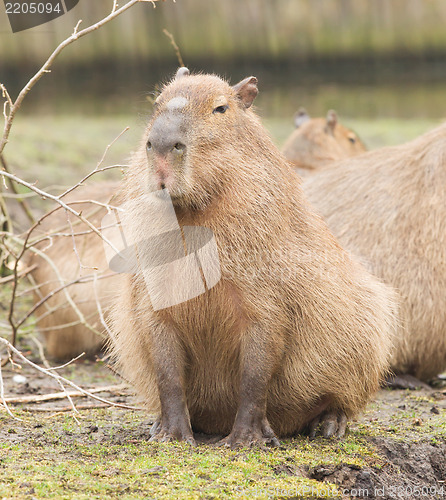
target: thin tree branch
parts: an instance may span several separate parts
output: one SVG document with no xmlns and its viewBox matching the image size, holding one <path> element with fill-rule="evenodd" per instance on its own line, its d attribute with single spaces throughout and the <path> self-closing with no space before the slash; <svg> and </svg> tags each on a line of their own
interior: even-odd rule
<svg viewBox="0 0 446 500">
<path fill-rule="evenodd" d="M 15 185 L 10 178 L 8 180 L 8 184 L 13 193 L 18 196 L 17 200 L 29 221 L 33 224 L 35 220 L 34 216 L 33 216 L 29 207 L 25 200 L 19 197 L 20 195 Z M 3 168 L 6 172 L 10 172 L 7 164 L 3 154 L 0 154 L 0 161 Z"/>
<path fill-rule="evenodd" d="M 8 341 L 0 336 L 0 343 L 4 344 L 7 348 L 20 358 L 23 361 L 37 370 L 47 375 L 56 380 L 60 380 L 69 385 L 86 396 L 99 401 L 107 404 L 111 406 L 135 410 L 140 410 L 141 408 L 136 407 L 112 402 L 100 397 L 96 396 L 90 392 L 83 389 L 71 381 L 53 372 L 39 366 L 28 359 L 16 348 Z M 2 402 L 4 401 L 3 397 L 4 399 L 2 380 L 0 380 L 0 394 L 2 398 Z"/>
<path fill-rule="evenodd" d="M 100 28 L 139 2 L 149 2 L 155 5 L 156 0 L 129 0 L 126 4 L 117 9 L 117 3 L 115 0 L 110 14 L 98 22 L 80 31 L 77 31 L 80 21 L 76 26 L 71 36 L 66 39 L 56 48 L 36 74 L 32 77 L 21 91 L 16 99 L 13 103 L 8 93 L 4 85 L 2 85 L 2 91 L 6 98 L 10 108 L 7 114 L 2 138 L 0 142 L 0 155 L 7 143 L 14 118 L 24 99 L 29 92 L 45 73 L 48 73 L 54 61 L 58 56 L 66 47 L 80 38 Z"/>
<path fill-rule="evenodd" d="M 163 33 L 169 38 L 174 49 L 180 66 L 181 67 L 185 66 L 180 50 L 178 46 L 175 41 L 174 37 L 167 29 L 163 29 Z"/>
</svg>

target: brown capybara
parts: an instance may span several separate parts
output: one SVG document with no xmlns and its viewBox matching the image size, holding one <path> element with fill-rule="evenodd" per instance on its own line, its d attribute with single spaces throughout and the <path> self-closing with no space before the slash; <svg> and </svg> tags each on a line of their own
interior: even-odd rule
<svg viewBox="0 0 446 500">
<path fill-rule="evenodd" d="M 339 163 L 328 171 L 321 172 L 310 178 L 304 183 L 304 191 L 317 210 L 324 216 L 330 228 L 344 246 L 361 260 L 369 270 L 399 291 L 402 299 L 401 315 L 402 321 L 392 361 L 392 368 L 398 374 L 409 374 L 425 381 L 446 370 L 446 123 L 405 145 L 383 148 Z"/>
<path fill-rule="evenodd" d="M 89 356 L 98 352 L 104 342 L 104 329 L 98 310 L 98 301 L 105 316 L 116 282 L 119 278 L 108 269 L 101 238 L 91 231 L 89 227 L 70 214 L 71 228 L 68 222 L 66 210 L 59 208 L 44 219 L 33 233 L 33 237 L 50 236 L 35 247 L 45 255 L 30 253 L 29 263 L 37 266 L 32 272 L 32 277 L 38 287 L 34 293 L 35 304 L 48 295 L 54 294 L 36 310 L 37 325 L 45 340 L 46 349 L 49 357 L 59 360 L 68 360 L 84 352 Z M 76 210 L 81 211 L 89 221 L 100 228 L 101 220 L 106 213 L 106 208 L 88 201 L 92 200 L 102 203 L 109 203 L 120 184 L 115 182 L 102 182 L 80 187 L 62 199 Z M 86 279 L 64 288 L 64 285 L 82 278 Z M 73 242 L 72 232 L 76 235 Z M 77 254 L 74 250 L 75 243 Z"/>
<path fill-rule="evenodd" d="M 153 258 L 148 220 L 164 223 L 144 209 L 145 194 L 167 188 L 182 232 L 191 227 L 211 229 L 217 245 L 221 277 L 217 284 L 196 297 L 169 307 L 154 309 L 144 273 L 126 274 L 112 313 L 112 348 L 122 374 L 134 385 L 149 410 L 161 412 L 152 432 L 151 441 L 185 440 L 194 445 L 193 431 L 227 436 L 221 443 L 229 446 L 278 443 L 276 436 L 289 436 L 308 427 L 312 435 L 319 424 L 325 437 L 344 434 L 346 421 L 364 407 L 386 373 L 395 323 L 394 291 L 369 274 L 343 250 L 303 196 L 299 180 L 274 144 L 250 107 L 257 93 L 257 78 L 249 77 L 232 87 L 216 75 L 189 75 L 187 68 L 180 68 L 175 78 L 162 90 L 141 144 L 132 161 L 123 189 L 126 202 L 135 207 L 127 213 L 128 231 L 135 239 L 138 258 L 142 260 L 147 252 Z M 175 275 L 165 273 L 165 280 L 176 287 Z M 202 273 L 210 272 L 202 261 Z"/>
<path fill-rule="evenodd" d="M 303 177 L 328 167 L 335 161 L 360 154 L 366 151 L 365 146 L 356 134 L 338 122 L 337 114 L 333 111 L 329 111 L 326 118 L 311 118 L 302 107 L 295 115 L 295 129 L 285 143 L 282 150 L 284 155 L 292 164 L 298 173 Z"/>
</svg>

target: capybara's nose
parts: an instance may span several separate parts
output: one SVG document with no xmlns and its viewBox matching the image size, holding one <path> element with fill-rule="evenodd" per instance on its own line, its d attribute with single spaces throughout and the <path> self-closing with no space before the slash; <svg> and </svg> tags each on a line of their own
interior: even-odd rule
<svg viewBox="0 0 446 500">
<path fill-rule="evenodd" d="M 184 153 L 186 149 L 186 145 L 181 142 L 177 141 L 169 141 L 171 142 L 165 140 L 161 141 L 155 141 L 149 139 L 146 146 L 148 151 L 152 151 L 159 154 L 164 155 L 169 152 L 178 153 Z"/>
<path fill-rule="evenodd" d="M 181 116 L 169 115 L 162 115 L 155 120 L 149 134 L 147 144 L 147 150 L 161 155 L 165 155 L 170 152 L 179 154 L 184 153 L 186 149 L 184 127 Z"/>
</svg>

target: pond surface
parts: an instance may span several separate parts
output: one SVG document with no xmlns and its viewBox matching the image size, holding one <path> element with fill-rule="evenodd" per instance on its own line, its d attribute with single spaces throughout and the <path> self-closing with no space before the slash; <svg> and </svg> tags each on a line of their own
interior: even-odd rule
<svg viewBox="0 0 446 500">
<path fill-rule="evenodd" d="M 246 76 L 253 75 L 258 76 L 260 93 L 256 102 L 257 108 L 263 117 L 288 120 L 300 106 L 305 106 L 312 116 L 325 115 L 329 109 L 335 109 L 341 117 L 353 119 L 380 119 L 384 118 L 423 119 L 442 119 L 446 117 L 446 61 L 386 61 L 380 65 L 366 61 L 338 61 L 332 60 L 318 63 L 304 63 L 297 65 L 269 62 L 262 65 L 243 62 L 239 65 L 216 62 L 205 62 L 190 66 L 192 71 L 217 72 L 235 83 Z M 126 67 L 105 65 L 101 67 L 73 68 L 55 67 L 52 73 L 44 76 L 26 99 L 22 112 L 71 113 L 92 115 L 137 113 L 143 115 L 150 111 L 150 99 L 155 89 L 167 81 L 177 68 L 171 65 L 157 66 L 148 63 Z M 33 73 L 16 70 L 2 76 L 2 82 L 6 84 L 11 94 L 15 95 Z"/>
</svg>

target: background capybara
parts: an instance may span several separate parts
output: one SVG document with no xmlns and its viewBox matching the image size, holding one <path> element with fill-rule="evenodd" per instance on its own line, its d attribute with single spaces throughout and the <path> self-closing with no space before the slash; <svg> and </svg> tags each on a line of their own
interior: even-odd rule
<svg viewBox="0 0 446 500">
<path fill-rule="evenodd" d="M 306 176 L 330 165 L 335 161 L 360 154 L 366 151 L 366 147 L 355 133 L 338 122 L 337 114 L 333 111 L 329 111 L 326 118 L 311 118 L 302 107 L 296 114 L 294 121 L 296 128 L 286 141 L 282 149 L 284 156 L 292 163 L 299 175 Z"/>
<path fill-rule="evenodd" d="M 150 250 L 145 232 L 149 216 L 142 201 L 147 194 L 167 187 L 180 225 L 211 228 L 218 246 L 221 280 L 203 294 L 172 307 L 154 311 L 142 273 L 126 275 L 112 312 L 112 344 L 117 363 L 125 377 L 133 384 L 149 409 L 161 412 L 150 439 L 157 441 L 177 439 L 195 443 L 192 431 L 229 435 L 222 442 L 227 445 L 277 444 L 276 436 L 289 436 L 309 426 L 312 434 L 320 421 L 324 436 L 343 435 L 347 419 L 360 411 L 377 388 L 387 369 L 395 320 L 393 291 L 369 274 L 340 247 L 320 217 L 315 214 L 303 196 L 299 181 L 268 135 L 250 106 L 257 93 L 256 78 L 250 77 L 232 87 L 215 75 L 189 75 L 187 68 L 180 68 L 175 79 L 166 86 L 156 101 L 155 111 L 127 175 L 123 198 L 136 208 L 128 214 L 129 233 L 143 242 L 136 246 L 140 259 Z"/>
<path fill-rule="evenodd" d="M 60 360 L 70 359 L 84 352 L 89 356 L 99 351 L 104 342 L 104 327 L 100 319 L 97 306 L 98 301 L 105 316 L 118 277 L 108 269 L 101 238 L 82 222 L 60 207 L 42 221 L 32 236 L 52 235 L 39 244 L 37 248 L 44 252 L 44 257 L 32 253 L 28 262 L 38 265 L 32 272 L 32 277 L 38 287 L 34 294 L 35 304 L 51 293 L 55 294 L 36 310 L 38 328 L 44 337 L 48 355 L 52 358 Z M 88 201 L 92 200 L 108 204 L 120 185 L 115 182 L 102 182 L 80 187 L 62 199 L 84 215 L 91 223 L 100 228 L 101 220 L 106 213 L 106 208 Z M 64 285 L 82 277 L 87 281 L 71 285 L 64 290 L 60 290 Z M 70 219 L 75 236 L 73 240 L 67 217 Z M 76 247 L 77 255 L 74 250 L 74 242 Z"/>
<path fill-rule="evenodd" d="M 386 282 L 399 290 L 402 298 L 402 323 L 397 340 L 391 368 L 397 373 L 413 375 L 422 380 L 428 380 L 446 369 L 446 147 L 446 123 L 404 145 L 380 149 L 349 160 L 344 160 L 328 171 L 321 172 L 310 178 L 304 183 L 304 190 L 311 202 L 325 218 L 330 228 L 344 246 L 361 259 L 367 268 Z"/>
</svg>

